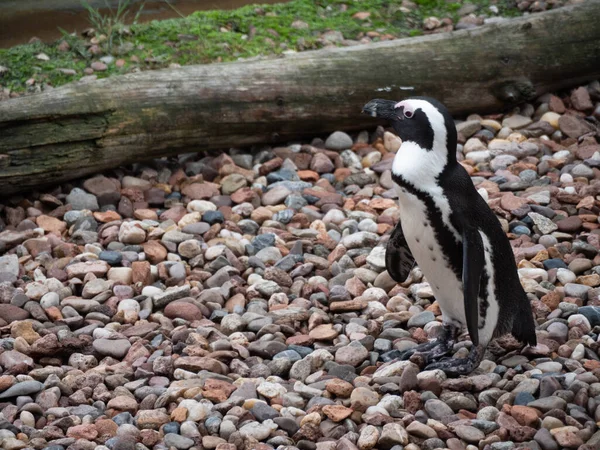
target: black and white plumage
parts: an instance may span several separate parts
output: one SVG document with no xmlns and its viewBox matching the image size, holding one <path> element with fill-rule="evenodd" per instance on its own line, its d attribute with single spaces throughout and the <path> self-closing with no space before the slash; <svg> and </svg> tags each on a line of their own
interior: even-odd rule
<svg viewBox="0 0 600 450">
<path fill-rule="evenodd" d="M 413 97 L 399 102 L 376 99 L 364 106 L 363 112 L 386 120 L 403 142 L 393 161 L 392 176 L 398 192 L 400 211 L 400 221 L 391 236 L 386 249 L 386 268 L 396 282 L 404 282 L 415 262 L 428 280 L 442 312 L 444 333 L 435 341 L 427 343 L 405 352 L 394 350 L 383 356 L 383 360 L 404 359 L 416 354 L 427 363 L 437 360 L 449 353 L 459 332 L 466 326 L 473 343 L 469 356 L 464 359 L 445 359 L 429 365 L 428 369 L 440 368 L 450 374 L 468 374 L 478 366 L 491 339 L 509 333 L 523 343 L 536 346 L 535 326 L 529 301 L 520 283 L 511 246 L 496 216 L 476 190 L 467 172 L 456 160 L 457 131 L 451 115 L 443 105 L 436 100 L 424 97 Z"/>
</svg>

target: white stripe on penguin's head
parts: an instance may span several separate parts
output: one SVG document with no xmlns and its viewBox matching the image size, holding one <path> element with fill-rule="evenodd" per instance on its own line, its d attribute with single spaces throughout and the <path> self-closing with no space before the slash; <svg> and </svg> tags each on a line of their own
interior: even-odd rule
<svg viewBox="0 0 600 450">
<path fill-rule="evenodd" d="M 418 188 L 430 186 L 444 169 L 449 159 L 447 143 L 448 133 L 444 115 L 431 103 L 422 99 L 408 99 L 398 102 L 395 106 L 399 120 L 390 122 L 394 129 L 403 142 L 394 159 L 392 170 L 393 174 L 401 177 Z"/>
</svg>

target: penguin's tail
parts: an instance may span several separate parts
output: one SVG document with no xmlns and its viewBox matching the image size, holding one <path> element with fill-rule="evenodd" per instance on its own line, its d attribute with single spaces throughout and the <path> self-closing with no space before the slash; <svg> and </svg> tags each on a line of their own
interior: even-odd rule
<svg viewBox="0 0 600 450">
<path fill-rule="evenodd" d="M 537 342 L 534 319 L 531 307 L 529 300 L 526 297 L 523 302 L 519 302 L 519 309 L 514 318 L 512 331 L 512 335 L 519 341 L 532 346 L 536 346 Z"/>
</svg>

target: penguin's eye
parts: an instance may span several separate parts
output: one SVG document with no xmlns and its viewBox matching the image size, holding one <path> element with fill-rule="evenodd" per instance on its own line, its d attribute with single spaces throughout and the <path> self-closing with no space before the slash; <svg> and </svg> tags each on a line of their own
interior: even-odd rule
<svg viewBox="0 0 600 450">
<path fill-rule="evenodd" d="M 404 116 L 409 119 L 413 117 L 413 111 L 409 110 L 405 110 L 404 112 Z"/>
</svg>

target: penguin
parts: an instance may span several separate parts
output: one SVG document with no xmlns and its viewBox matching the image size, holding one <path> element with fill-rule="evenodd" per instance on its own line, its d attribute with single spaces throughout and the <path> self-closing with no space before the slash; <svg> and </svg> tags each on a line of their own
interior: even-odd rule
<svg viewBox="0 0 600 450">
<path fill-rule="evenodd" d="M 392 350 L 382 355 L 383 362 L 409 359 L 424 363 L 426 370 L 440 369 L 450 376 L 469 374 L 478 367 L 491 340 L 509 333 L 525 345 L 537 346 L 534 320 L 530 303 L 520 282 L 512 248 L 496 216 L 475 188 L 468 173 L 456 159 L 457 131 L 452 117 L 444 105 L 435 99 L 424 97 L 412 97 L 399 101 L 376 99 L 363 106 L 363 113 L 386 121 L 403 142 L 392 163 L 392 177 L 397 191 L 400 210 L 400 220 L 386 244 L 386 268 L 393 280 L 399 283 L 405 282 L 413 266 L 417 264 L 428 281 L 442 313 L 442 332 L 437 339 L 403 352 Z M 447 358 L 464 326 L 468 331 L 472 344 L 467 358 Z"/>
</svg>

